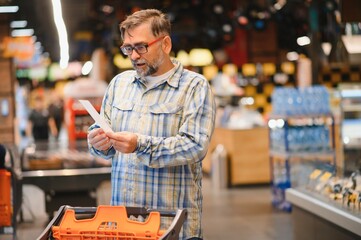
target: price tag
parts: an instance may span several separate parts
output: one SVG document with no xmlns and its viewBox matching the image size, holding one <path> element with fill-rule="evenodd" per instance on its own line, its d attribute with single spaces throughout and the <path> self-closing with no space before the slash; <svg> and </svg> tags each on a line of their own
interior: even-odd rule
<svg viewBox="0 0 361 240">
<path fill-rule="evenodd" d="M 325 182 L 329 180 L 332 176 L 333 175 L 329 172 L 325 172 L 320 178 L 320 181 Z"/>
<path fill-rule="evenodd" d="M 321 175 L 322 171 L 318 169 L 316 169 L 310 174 L 309 178 L 313 180 L 316 179 Z"/>
</svg>

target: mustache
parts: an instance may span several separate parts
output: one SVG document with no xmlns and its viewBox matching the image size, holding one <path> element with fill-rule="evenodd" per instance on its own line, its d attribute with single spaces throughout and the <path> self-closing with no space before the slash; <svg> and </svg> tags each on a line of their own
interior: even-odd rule
<svg viewBox="0 0 361 240">
<path fill-rule="evenodd" d="M 132 60 L 130 61 L 134 64 L 145 64 L 148 63 L 144 60 Z"/>
</svg>

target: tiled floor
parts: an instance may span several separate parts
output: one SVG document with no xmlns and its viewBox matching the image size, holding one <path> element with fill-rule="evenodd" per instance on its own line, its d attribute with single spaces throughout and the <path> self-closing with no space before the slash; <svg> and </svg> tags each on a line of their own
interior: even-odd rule
<svg viewBox="0 0 361 240">
<path fill-rule="evenodd" d="M 293 239 L 292 232 L 292 223 L 290 213 L 279 211 L 273 208 L 271 204 L 271 194 L 269 186 L 245 186 L 221 190 L 216 190 L 212 187 L 210 179 L 204 178 L 203 188 L 204 190 L 204 206 L 203 213 L 204 239 L 207 240 L 237 240 L 241 239 L 254 240 L 289 240 Z M 32 192 L 32 196 L 39 195 L 39 199 L 35 200 L 33 197 L 30 203 L 28 198 L 27 208 L 33 208 L 34 217 L 28 214 L 25 222 L 19 224 L 17 231 L 17 240 L 29 240 L 36 239 L 45 227 L 47 219 L 43 212 L 44 206 L 42 206 L 43 197 L 40 191 L 30 187 L 27 191 Z M 10 239 L 5 237 L 0 235 L 0 239 Z"/>
</svg>

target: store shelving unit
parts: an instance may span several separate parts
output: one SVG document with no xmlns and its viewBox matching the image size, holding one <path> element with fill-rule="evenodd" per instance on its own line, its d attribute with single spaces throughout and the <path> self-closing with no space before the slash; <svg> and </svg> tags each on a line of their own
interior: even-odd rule
<svg viewBox="0 0 361 240">
<path fill-rule="evenodd" d="M 346 176 L 357 169 L 361 170 L 361 84 L 340 84 L 339 88 L 340 90 L 340 95 L 341 99 L 340 103 L 341 109 L 341 131 L 343 146 L 343 165 L 344 173 Z"/>
<path fill-rule="evenodd" d="M 68 134 L 69 141 L 74 141 L 84 139 L 86 139 L 87 135 L 87 131 L 90 125 L 94 123 L 94 121 L 90 115 L 80 103 L 77 99 L 73 98 L 69 98 L 66 102 L 65 107 L 66 122 Z M 87 98 L 92 104 L 99 113 L 101 104 L 101 98 Z"/>
<path fill-rule="evenodd" d="M 291 211 L 291 203 L 285 200 L 285 191 L 289 188 L 304 184 L 308 174 L 312 171 L 315 165 L 321 164 L 331 169 L 330 171 L 335 171 L 336 162 L 335 151 L 335 131 L 334 118 L 332 114 L 322 114 L 320 115 L 306 115 L 284 116 L 271 116 L 269 121 L 270 133 L 270 159 L 272 198 L 272 203 L 276 208 L 287 211 Z M 322 144 L 317 145 L 317 142 Z"/>
</svg>

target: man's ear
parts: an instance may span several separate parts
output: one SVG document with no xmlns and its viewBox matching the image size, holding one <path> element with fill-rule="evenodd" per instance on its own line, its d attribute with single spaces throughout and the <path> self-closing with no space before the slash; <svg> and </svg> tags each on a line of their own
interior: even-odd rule
<svg viewBox="0 0 361 240">
<path fill-rule="evenodd" d="M 163 40 L 163 46 L 162 44 L 163 51 L 167 53 L 168 55 L 171 51 L 172 47 L 172 42 L 170 36 L 165 36 Z"/>
</svg>

